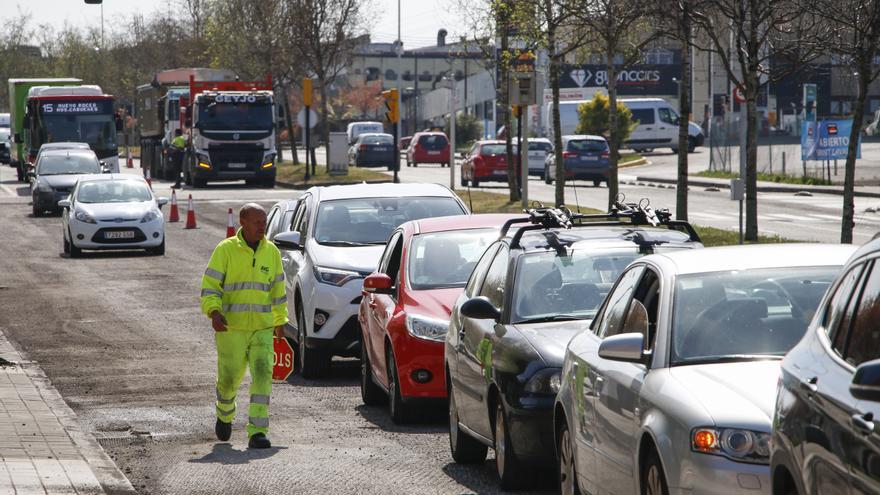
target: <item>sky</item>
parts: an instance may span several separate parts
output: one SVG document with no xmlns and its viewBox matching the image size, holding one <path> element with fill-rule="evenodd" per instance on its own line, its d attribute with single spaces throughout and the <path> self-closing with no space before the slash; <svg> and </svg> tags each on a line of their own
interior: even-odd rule
<svg viewBox="0 0 880 495">
<path fill-rule="evenodd" d="M 457 0 L 399 0 L 401 4 L 401 36 L 407 49 L 435 45 L 437 32 L 441 27 L 449 31 L 448 40 L 454 40 L 467 33 L 462 31 L 466 24 L 457 19 Z M 66 22 L 77 27 L 92 26 L 99 27 L 101 20 L 101 5 L 86 5 L 82 0 L 1 0 L 4 5 L 12 4 L 13 8 L 5 8 L 0 11 L 0 19 L 15 14 L 17 8 L 30 13 L 37 23 L 47 23 L 59 28 Z M 376 42 L 391 42 L 397 38 L 397 0 L 369 0 L 372 6 L 367 21 L 372 40 Z M 109 27 L 113 20 L 128 16 L 133 12 L 139 12 L 146 15 L 174 4 L 172 0 L 104 0 L 104 16 L 105 30 L 109 31 Z"/>
</svg>

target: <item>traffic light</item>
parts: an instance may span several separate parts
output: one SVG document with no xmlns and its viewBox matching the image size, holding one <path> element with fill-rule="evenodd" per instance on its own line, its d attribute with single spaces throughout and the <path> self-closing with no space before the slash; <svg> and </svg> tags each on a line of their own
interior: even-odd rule
<svg viewBox="0 0 880 495">
<path fill-rule="evenodd" d="M 398 106 L 399 98 L 399 94 L 397 89 L 390 89 L 382 92 L 382 95 L 385 100 L 386 112 L 385 116 L 388 121 L 393 124 L 397 123 L 399 120 L 399 110 Z"/>
</svg>

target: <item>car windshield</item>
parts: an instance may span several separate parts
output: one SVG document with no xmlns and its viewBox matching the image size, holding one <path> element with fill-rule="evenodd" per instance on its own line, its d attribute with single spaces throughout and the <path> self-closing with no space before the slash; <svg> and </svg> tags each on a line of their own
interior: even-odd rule
<svg viewBox="0 0 880 495">
<path fill-rule="evenodd" d="M 367 136 L 361 136 L 361 144 L 372 145 L 389 145 L 393 144 L 393 140 L 392 136 L 388 135 L 371 135 Z"/>
<path fill-rule="evenodd" d="M 607 143 L 605 141 L 591 140 L 570 140 L 567 146 L 568 151 L 579 152 L 602 152 L 608 149 Z"/>
<path fill-rule="evenodd" d="M 801 339 L 821 299 L 840 268 L 834 267 L 802 267 L 770 268 L 723 272 L 713 272 L 679 276 L 675 284 L 671 360 L 673 365 L 699 364 L 742 359 L 782 357 Z"/>
<path fill-rule="evenodd" d="M 83 154 L 70 154 L 68 155 L 47 155 L 41 156 L 37 164 L 36 173 L 41 175 L 80 174 L 101 173 L 100 165 L 96 157 Z"/>
<path fill-rule="evenodd" d="M 130 180 L 103 180 L 101 181 L 91 181 L 80 185 L 76 199 L 82 203 L 107 203 L 140 202 L 150 201 L 152 196 L 146 184 Z"/>
<path fill-rule="evenodd" d="M 629 263 L 640 256 L 637 248 L 599 250 L 595 249 L 568 249 L 560 254 L 555 251 L 530 253 L 523 256 L 517 269 L 513 308 L 514 322 L 524 322 L 567 318 L 592 319 L 615 281 Z"/>
<path fill-rule="evenodd" d="M 355 246 L 373 244 L 385 244 L 392 231 L 403 222 L 425 218 L 443 216 L 460 215 L 465 213 L 459 203 L 452 197 L 390 197 L 386 198 L 364 198 L 324 201 L 318 207 L 314 237 L 319 244 L 346 246 Z"/>
<path fill-rule="evenodd" d="M 419 235 L 414 238 L 408 253 L 408 264 L 410 287 L 415 290 L 426 290 L 442 288 L 455 288 L 464 287 L 474 267 L 489 244 L 498 238 L 499 229 L 476 229 L 464 231 L 434 233 Z"/>
</svg>

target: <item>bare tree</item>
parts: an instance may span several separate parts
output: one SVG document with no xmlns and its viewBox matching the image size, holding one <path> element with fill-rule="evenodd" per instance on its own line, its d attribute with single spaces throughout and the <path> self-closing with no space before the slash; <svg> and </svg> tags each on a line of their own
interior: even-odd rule
<svg viewBox="0 0 880 495">
<path fill-rule="evenodd" d="M 717 55 L 729 77 L 745 96 L 747 115 L 745 188 L 746 192 L 746 217 L 745 240 L 758 241 L 757 167 L 758 97 L 761 86 L 781 79 L 822 54 L 826 43 L 823 33 L 827 26 L 823 19 L 805 12 L 796 0 L 705 0 L 702 10 L 693 12 L 695 23 L 709 40 L 708 49 Z"/>
<path fill-rule="evenodd" d="M 853 115 L 853 123 L 850 135 L 845 170 L 843 205 L 843 215 L 841 221 L 841 243 L 852 243 L 854 222 L 854 191 L 855 167 L 859 138 L 863 125 L 869 85 L 880 76 L 880 65 L 873 63 L 880 51 L 880 0 L 840 0 L 833 2 L 803 2 L 800 7 L 825 20 L 833 34 L 829 38 L 829 50 L 845 63 L 844 67 L 854 72 L 857 85 L 857 94 L 854 102 Z"/>
</svg>

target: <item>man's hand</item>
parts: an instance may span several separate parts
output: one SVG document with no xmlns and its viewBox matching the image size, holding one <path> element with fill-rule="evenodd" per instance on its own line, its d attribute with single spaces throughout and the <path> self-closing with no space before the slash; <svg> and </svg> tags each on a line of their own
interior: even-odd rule
<svg viewBox="0 0 880 495">
<path fill-rule="evenodd" d="M 227 331 L 227 323 L 223 315 L 218 311 L 216 310 L 211 313 L 212 326 L 215 332 L 223 332 Z"/>
<path fill-rule="evenodd" d="M 282 325 L 278 325 L 280 326 L 275 326 L 274 331 L 275 337 L 279 339 L 285 338 L 284 337 L 284 326 Z"/>
</svg>

